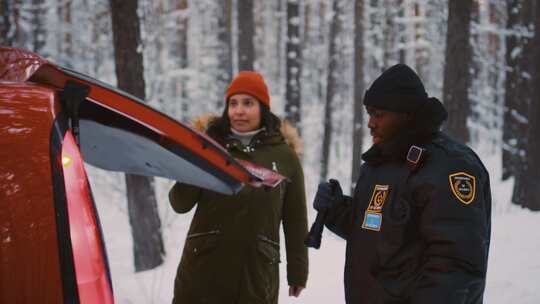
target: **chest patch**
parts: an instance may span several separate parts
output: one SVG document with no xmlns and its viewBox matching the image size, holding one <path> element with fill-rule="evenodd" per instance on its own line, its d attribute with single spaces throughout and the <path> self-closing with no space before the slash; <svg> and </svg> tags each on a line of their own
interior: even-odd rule
<svg viewBox="0 0 540 304">
<path fill-rule="evenodd" d="M 389 185 L 375 185 L 368 207 L 365 212 L 363 221 L 362 228 L 376 231 L 380 231 L 382 224 L 382 209 L 388 197 L 389 191 Z"/>
<path fill-rule="evenodd" d="M 462 203 L 468 205 L 474 200 L 476 192 L 476 180 L 475 176 L 468 174 L 464 172 L 457 172 L 449 175 L 449 181 L 452 192 L 457 199 Z"/>
<path fill-rule="evenodd" d="M 389 187 L 388 185 L 375 185 L 375 187 L 372 195 L 370 201 L 369 205 L 367 210 L 370 211 L 377 212 L 381 212 L 383 206 L 385 202 L 387 197 L 388 197 Z"/>
</svg>

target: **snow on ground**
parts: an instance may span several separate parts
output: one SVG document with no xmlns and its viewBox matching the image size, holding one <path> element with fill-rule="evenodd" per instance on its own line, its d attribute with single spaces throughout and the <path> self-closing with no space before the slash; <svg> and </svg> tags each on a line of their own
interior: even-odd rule
<svg viewBox="0 0 540 304">
<path fill-rule="evenodd" d="M 495 303 L 532 304 L 540 304 L 540 239 L 538 229 L 540 225 L 540 212 L 534 213 L 523 209 L 510 214 L 494 216 L 492 226 L 492 238 L 488 274 L 488 281 L 485 298 L 487 304 Z"/>
<path fill-rule="evenodd" d="M 173 283 L 183 244 L 193 213 L 178 215 L 168 206 L 167 191 L 172 185 L 171 181 L 160 179 L 156 182 L 160 215 L 162 219 L 166 252 L 165 263 L 154 270 L 134 274 L 130 229 L 127 216 L 125 199 L 122 193 L 124 180 L 122 174 L 106 175 L 101 171 L 87 166 L 105 236 L 113 280 L 116 303 L 123 304 L 135 304 L 170 303 L 172 297 Z M 510 204 L 512 181 L 499 182 L 500 173 L 492 168 L 500 168 L 500 157 L 494 156 L 485 159 L 486 166 L 490 171 L 492 182 L 493 205 L 492 236 L 487 284 L 485 299 L 485 304 L 540 304 L 540 237 L 538 237 L 540 225 L 540 212 L 532 212 Z M 310 249 L 310 275 L 307 289 L 303 292 L 300 298 L 292 298 L 287 295 L 288 289 L 285 270 L 286 264 L 283 255 L 281 266 L 280 303 L 307 303 L 312 304 L 325 303 L 344 303 L 343 278 L 343 269 L 345 253 L 345 242 L 325 230 L 321 250 Z M 308 185 L 309 192 L 314 191 L 312 185 Z M 310 213 L 311 221 L 316 214 Z M 111 183 L 116 187 L 111 189 Z"/>
</svg>

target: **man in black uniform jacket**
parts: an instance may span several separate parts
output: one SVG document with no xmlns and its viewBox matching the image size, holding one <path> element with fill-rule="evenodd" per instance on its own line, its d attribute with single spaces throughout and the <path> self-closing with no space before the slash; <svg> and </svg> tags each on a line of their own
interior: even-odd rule
<svg viewBox="0 0 540 304">
<path fill-rule="evenodd" d="M 334 180 L 320 184 L 314 202 L 314 209 L 326 213 L 325 226 L 347 241 L 345 273 L 344 277 L 346 301 L 351 304 L 394 303 L 459 304 L 482 303 L 485 285 L 490 235 L 491 200 L 489 176 L 480 159 L 470 148 L 453 140 L 439 130 L 447 115 L 445 108 L 436 98 L 429 98 L 420 79 L 414 71 L 404 64 L 398 64 L 383 72 L 366 92 L 364 101 L 369 117 L 368 125 L 373 139 L 373 146 L 362 155 L 364 162 L 352 197 L 343 195 L 338 182 Z"/>
</svg>

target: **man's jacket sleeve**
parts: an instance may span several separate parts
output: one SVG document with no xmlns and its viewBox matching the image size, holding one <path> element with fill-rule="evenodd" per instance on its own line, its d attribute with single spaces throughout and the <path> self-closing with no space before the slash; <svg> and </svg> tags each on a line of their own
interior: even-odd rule
<svg viewBox="0 0 540 304">
<path fill-rule="evenodd" d="M 420 267 L 421 275 L 418 282 L 411 295 L 411 303 L 468 303 L 472 299 L 481 297 L 484 288 L 490 235 L 490 223 L 491 199 L 488 173 L 483 168 L 464 166 L 460 167 L 454 166 L 445 173 L 445 168 L 439 171 L 432 184 L 426 185 L 419 191 L 414 191 L 427 198 L 420 216 L 420 223 L 419 230 L 427 245 Z M 469 189 L 473 191 L 472 200 Z"/>
<path fill-rule="evenodd" d="M 353 224 L 352 210 L 353 206 L 352 199 L 350 196 L 343 195 L 343 199 L 339 201 L 330 209 L 326 211 L 325 225 L 328 229 L 347 241 L 348 237 Z"/>
</svg>

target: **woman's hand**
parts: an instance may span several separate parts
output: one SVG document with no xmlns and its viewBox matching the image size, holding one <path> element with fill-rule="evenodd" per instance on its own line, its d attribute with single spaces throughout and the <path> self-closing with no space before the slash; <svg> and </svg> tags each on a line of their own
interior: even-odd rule
<svg viewBox="0 0 540 304">
<path fill-rule="evenodd" d="M 289 289 L 289 296 L 299 297 L 300 294 L 305 287 L 303 286 L 290 286 Z"/>
</svg>

